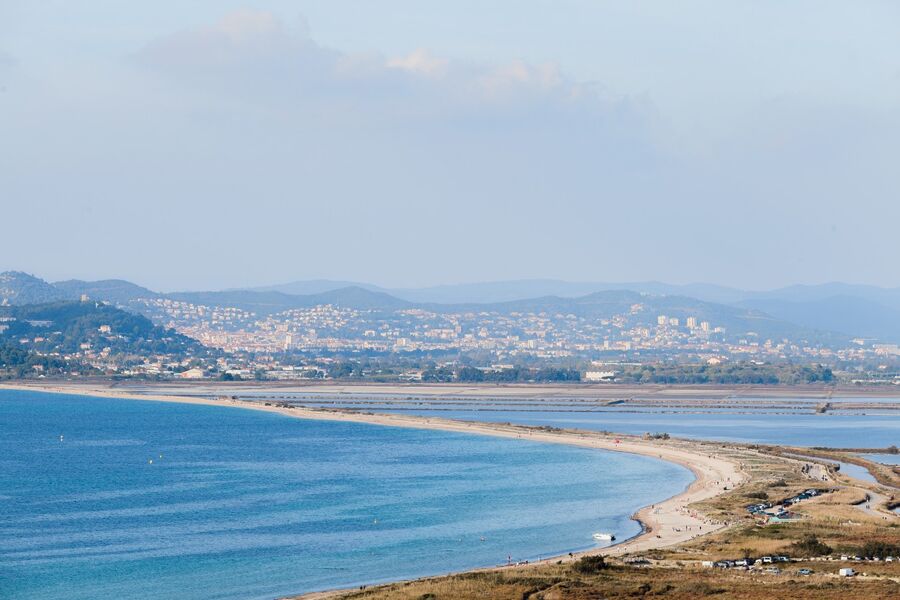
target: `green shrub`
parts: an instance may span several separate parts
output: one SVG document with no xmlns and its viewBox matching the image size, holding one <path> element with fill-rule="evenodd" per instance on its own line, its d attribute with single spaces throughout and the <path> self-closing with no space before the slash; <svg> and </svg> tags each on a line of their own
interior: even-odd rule
<svg viewBox="0 0 900 600">
<path fill-rule="evenodd" d="M 573 567 L 575 571 L 581 574 L 589 575 L 596 574 L 606 568 L 605 558 L 602 555 L 584 556 L 574 563 Z"/>
<path fill-rule="evenodd" d="M 789 548 L 792 555 L 813 556 L 817 556 L 828 555 L 832 553 L 832 548 L 818 539 L 815 535 L 808 535 L 802 539 L 794 542 Z"/>
<path fill-rule="evenodd" d="M 866 557 L 873 557 L 884 558 L 887 556 L 896 556 L 900 555 L 900 544 L 892 544 L 879 541 L 868 541 L 860 548 L 859 555 Z"/>
</svg>

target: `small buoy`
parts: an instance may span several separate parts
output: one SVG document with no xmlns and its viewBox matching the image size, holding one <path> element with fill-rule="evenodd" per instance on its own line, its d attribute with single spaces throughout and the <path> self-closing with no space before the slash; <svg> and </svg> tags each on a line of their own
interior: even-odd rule
<svg viewBox="0 0 900 600">
<path fill-rule="evenodd" d="M 163 454 L 159 454 L 159 458 L 161 459 L 163 458 Z"/>
<path fill-rule="evenodd" d="M 153 464 L 153 460 L 151 458 L 149 461 L 149 464 Z"/>
<path fill-rule="evenodd" d="M 373 520 L 373 524 L 377 524 L 378 522 L 377 518 Z"/>
</svg>

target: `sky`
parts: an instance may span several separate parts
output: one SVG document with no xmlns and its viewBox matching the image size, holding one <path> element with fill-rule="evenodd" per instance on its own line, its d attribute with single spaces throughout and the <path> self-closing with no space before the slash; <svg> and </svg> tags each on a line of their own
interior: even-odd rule
<svg viewBox="0 0 900 600">
<path fill-rule="evenodd" d="M 50 280 L 125 278 L 162 291 L 238 287 L 320 278 L 362 281 L 393 287 L 528 278 L 604 281 L 707 282 L 752 289 L 834 280 L 900 287 L 900 234 L 900 35 L 900 4 L 892 1 L 772 0 L 516 0 L 434 2 L 345 0 L 239 1 L 0 0 L 0 269 L 24 270 Z"/>
</svg>

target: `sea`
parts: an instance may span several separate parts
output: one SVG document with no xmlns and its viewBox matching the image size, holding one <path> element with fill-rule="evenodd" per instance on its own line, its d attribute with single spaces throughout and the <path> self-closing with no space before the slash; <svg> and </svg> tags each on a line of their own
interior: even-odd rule
<svg viewBox="0 0 900 600">
<path fill-rule="evenodd" d="M 311 421 L 237 408 L 0 390 L 0 599 L 267 599 L 316 590 L 350 587 L 547 557 L 594 547 L 592 532 L 613 532 L 621 539 L 639 534 L 639 525 L 629 518 L 637 509 L 681 492 L 693 479 L 684 467 L 646 457 L 521 440 L 330 421 Z"/>
</svg>

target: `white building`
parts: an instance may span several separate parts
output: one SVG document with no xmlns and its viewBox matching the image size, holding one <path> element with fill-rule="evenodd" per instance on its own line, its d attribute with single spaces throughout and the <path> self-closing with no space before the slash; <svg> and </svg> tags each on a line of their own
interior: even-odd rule
<svg viewBox="0 0 900 600">
<path fill-rule="evenodd" d="M 585 373 L 584 380 L 590 382 L 595 382 L 612 381 L 615 376 L 615 371 L 587 371 Z"/>
</svg>

